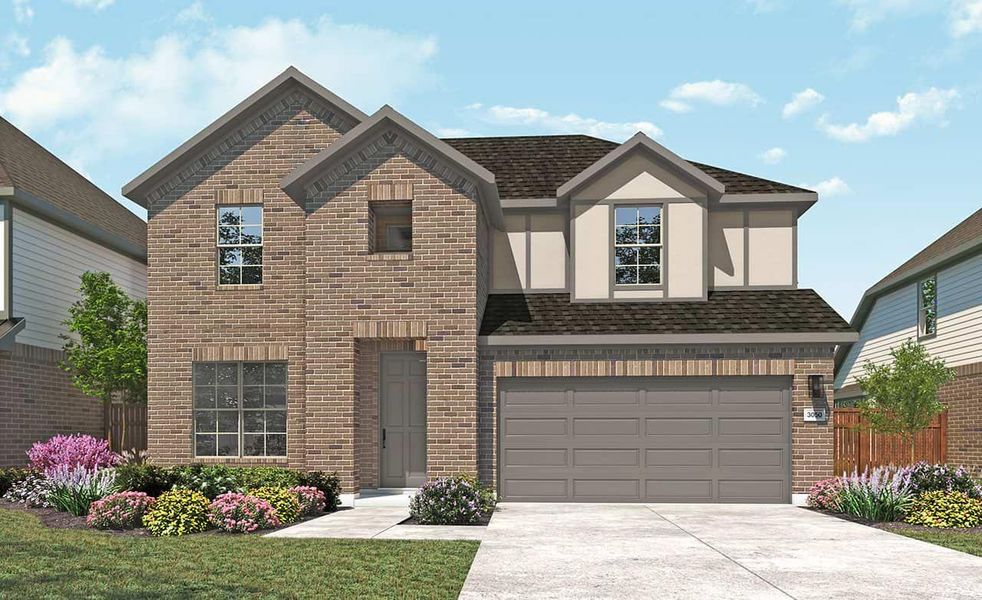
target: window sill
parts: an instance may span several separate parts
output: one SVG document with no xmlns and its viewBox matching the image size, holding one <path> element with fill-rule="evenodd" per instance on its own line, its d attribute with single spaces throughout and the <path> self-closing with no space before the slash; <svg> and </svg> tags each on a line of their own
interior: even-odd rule
<svg viewBox="0 0 982 600">
<path fill-rule="evenodd" d="M 217 284 L 216 289 L 220 291 L 242 291 L 263 290 L 263 284 Z"/>
<path fill-rule="evenodd" d="M 374 253 L 369 253 L 367 256 L 369 261 L 387 261 L 391 260 L 404 261 L 408 261 L 413 259 L 412 252 L 378 252 Z"/>
<path fill-rule="evenodd" d="M 219 457 L 209 456 L 195 456 L 193 460 L 198 463 L 207 464 L 223 464 L 246 465 L 283 465 L 288 464 L 288 458 L 284 456 L 278 457 L 242 456 L 223 456 Z"/>
</svg>

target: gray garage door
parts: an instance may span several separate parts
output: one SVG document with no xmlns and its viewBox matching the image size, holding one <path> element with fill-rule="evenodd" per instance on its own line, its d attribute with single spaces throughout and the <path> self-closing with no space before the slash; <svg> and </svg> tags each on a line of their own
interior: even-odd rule
<svg viewBox="0 0 982 600">
<path fill-rule="evenodd" d="M 790 379 L 785 377 L 728 377 L 519 378 L 503 380 L 500 395 L 500 491 L 502 499 L 513 501 L 645 502 L 790 502 Z"/>
</svg>

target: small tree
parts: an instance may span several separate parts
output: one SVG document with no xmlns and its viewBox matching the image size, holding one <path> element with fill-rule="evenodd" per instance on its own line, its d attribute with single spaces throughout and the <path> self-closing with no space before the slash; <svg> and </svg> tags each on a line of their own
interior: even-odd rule
<svg viewBox="0 0 982 600">
<path fill-rule="evenodd" d="M 147 310 L 145 300 L 133 300 L 115 284 L 109 274 L 104 272 L 86 272 L 81 276 L 80 299 L 69 308 L 69 317 L 64 323 L 74 336 L 62 336 L 66 341 L 64 348 L 66 359 L 60 366 L 71 374 L 74 385 L 86 395 L 97 397 L 107 405 L 117 398 L 126 403 L 145 403 L 147 395 L 147 348 L 146 344 Z M 126 426 L 124 410 L 120 448 L 125 450 Z"/>
<path fill-rule="evenodd" d="M 864 398 L 856 404 L 871 430 L 881 433 L 898 434 L 910 445 L 911 463 L 915 460 L 914 437 L 917 432 L 927 427 L 945 407 L 937 398 L 939 388 L 954 377 L 954 371 L 946 367 L 943 360 L 930 357 L 923 346 L 909 339 L 900 346 L 891 350 L 892 364 L 876 365 L 869 361 L 864 364 L 864 375 L 857 377 L 857 381 L 864 393 Z"/>
</svg>

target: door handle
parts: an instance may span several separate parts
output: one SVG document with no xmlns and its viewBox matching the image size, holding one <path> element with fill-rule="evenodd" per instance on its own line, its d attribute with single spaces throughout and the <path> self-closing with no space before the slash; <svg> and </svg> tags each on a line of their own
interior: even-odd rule
<svg viewBox="0 0 982 600">
<path fill-rule="evenodd" d="M 384 427 L 382 430 L 382 448 L 386 448 L 386 430 Z"/>
</svg>

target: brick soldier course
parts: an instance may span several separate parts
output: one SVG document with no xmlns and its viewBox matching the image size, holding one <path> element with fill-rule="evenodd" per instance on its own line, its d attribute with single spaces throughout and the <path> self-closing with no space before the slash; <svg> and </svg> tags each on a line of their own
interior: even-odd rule
<svg viewBox="0 0 982 600">
<path fill-rule="evenodd" d="M 796 494 L 832 472 L 832 427 L 801 422 L 801 409 L 811 405 L 806 376 L 821 373 L 831 385 L 832 344 L 697 346 L 570 348 L 489 348 L 478 340 L 490 293 L 491 231 L 500 227 L 501 209 L 493 175 L 387 108 L 370 118 L 291 68 L 125 188 L 123 193 L 149 208 L 149 451 L 157 463 L 279 464 L 295 468 L 338 471 L 346 494 L 379 486 L 379 370 L 381 353 L 411 351 L 426 353 L 426 477 L 470 472 L 495 485 L 497 383 L 505 376 L 773 374 L 792 378 L 792 481 Z M 287 366 L 287 453 L 285 457 L 195 457 L 192 372 L 195 362 L 285 362 Z M 221 285 L 216 282 L 216 206 L 261 203 L 263 218 L 263 276 L 261 285 Z M 410 252 L 380 252 L 373 209 L 411 204 L 412 247 Z M 846 327 L 836 315 L 834 328 Z"/>
</svg>

